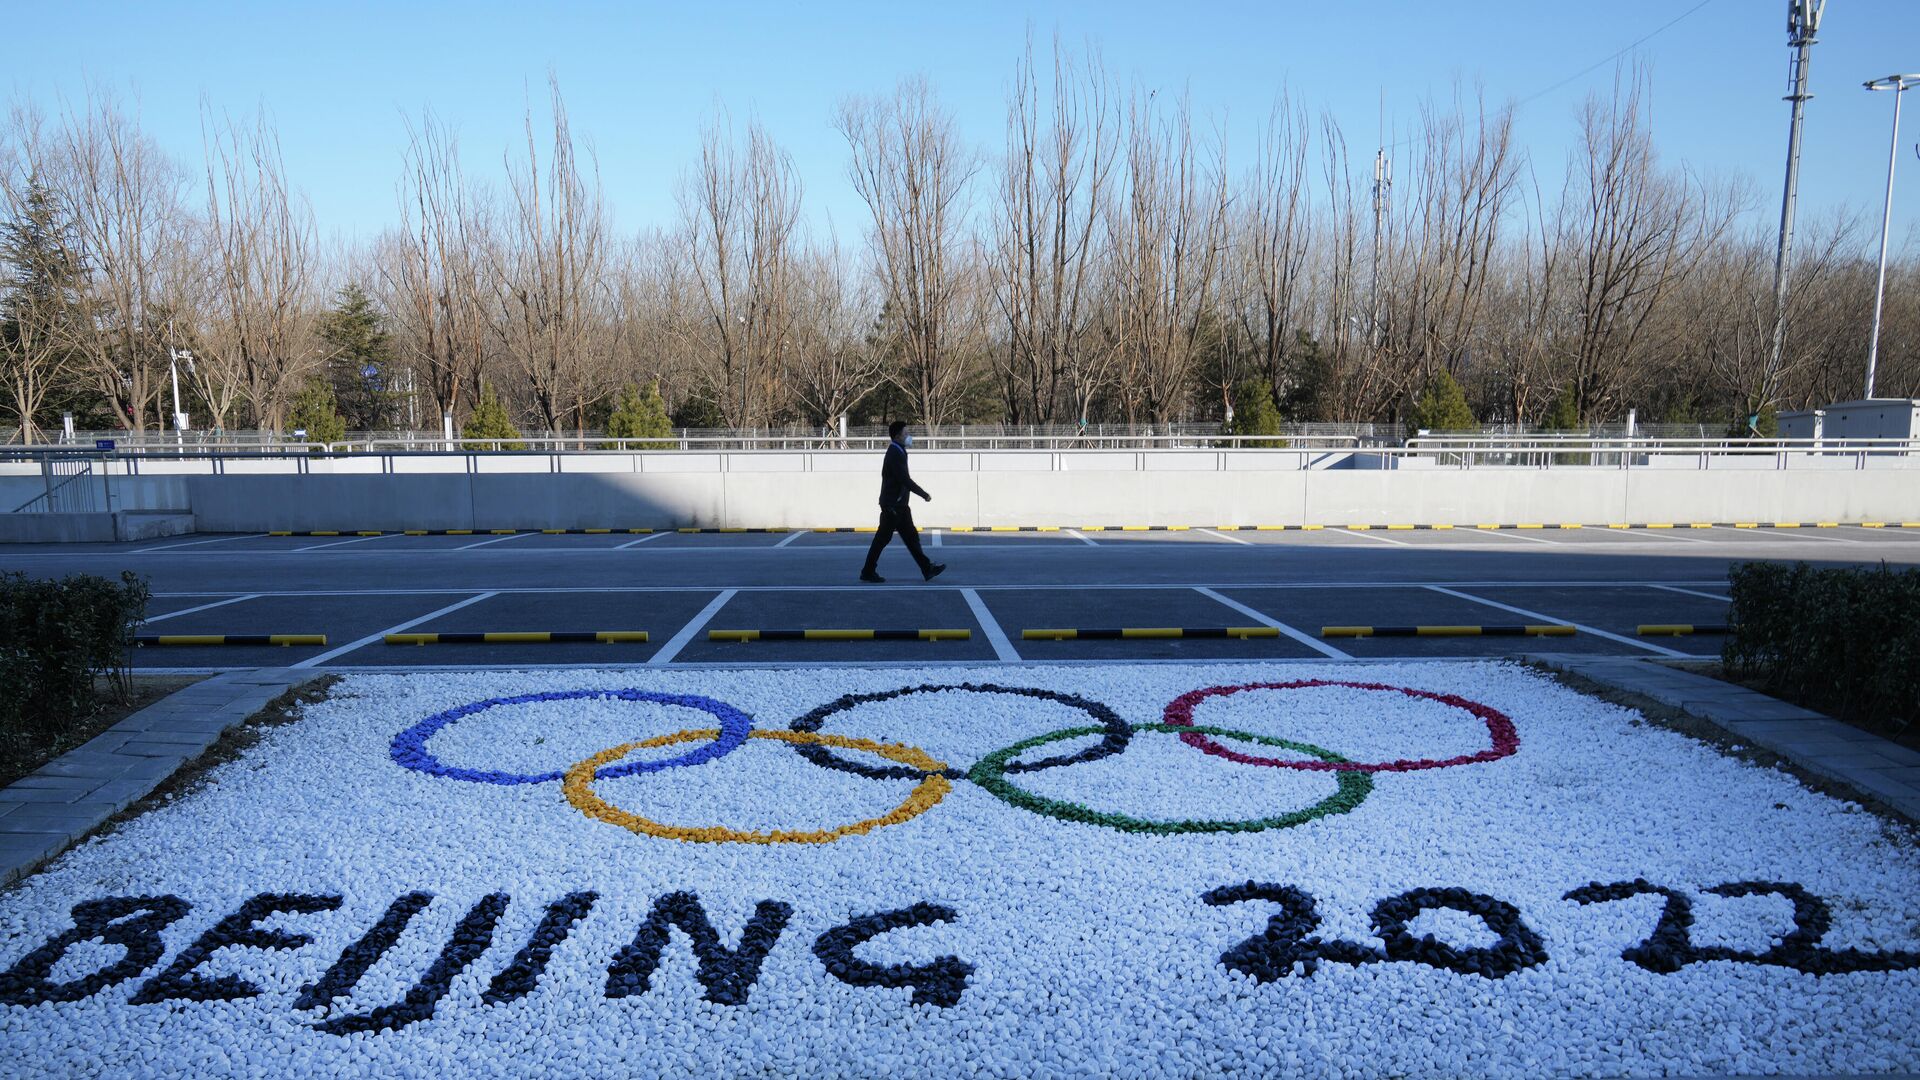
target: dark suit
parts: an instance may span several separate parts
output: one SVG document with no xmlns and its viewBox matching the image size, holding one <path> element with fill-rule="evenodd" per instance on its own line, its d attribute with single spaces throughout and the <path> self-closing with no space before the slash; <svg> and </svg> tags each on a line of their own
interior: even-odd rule
<svg viewBox="0 0 1920 1080">
<path fill-rule="evenodd" d="M 897 531 L 911 555 L 924 573 L 932 563 L 923 551 L 908 503 L 910 495 L 918 494 L 925 498 L 930 497 L 910 478 L 906 449 L 897 442 L 890 442 L 886 451 L 882 472 L 882 484 L 879 498 L 880 514 L 876 534 L 869 550 L 863 572 L 876 572 L 879 555 Z"/>
</svg>

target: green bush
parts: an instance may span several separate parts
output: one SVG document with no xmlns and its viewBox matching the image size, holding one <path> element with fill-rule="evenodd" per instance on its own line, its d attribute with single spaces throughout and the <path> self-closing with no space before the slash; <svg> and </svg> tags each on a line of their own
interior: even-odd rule
<svg viewBox="0 0 1920 1080">
<path fill-rule="evenodd" d="M 519 440 L 523 435 L 514 425 L 505 407 L 499 400 L 491 387 L 483 387 L 481 397 L 461 431 L 462 438 L 469 440 Z M 468 441 L 462 445 L 469 450 L 525 450 L 525 443 L 517 441 Z"/>
<path fill-rule="evenodd" d="M 636 387 L 624 387 L 619 391 L 614 407 L 607 420 L 606 429 L 608 436 L 617 439 L 664 439 L 672 437 L 673 427 L 657 384 L 653 383 L 643 390 Z M 603 449 L 619 449 L 619 443 L 602 444 Z"/>
<path fill-rule="evenodd" d="M 321 378 L 309 383 L 293 401 L 287 420 L 288 432 L 305 431 L 305 442 L 332 443 L 344 440 L 346 432 L 346 421 L 339 413 L 334 392 L 330 384 Z"/>
<path fill-rule="evenodd" d="M 1724 647 L 1723 658 L 1729 676 L 1758 681 L 1766 692 L 1855 723 L 1899 731 L 1920 716 L 1920 599 L 1920 569 L 1814 569 L 1805 564 L 1747 563 L 1730 569 L 1733 631 Z"/>
<path fill-rule="evenodd" d="M 0 699 L 0 735 L 11 747 L 54 740 L 92 713 L 95 703 L 95 677 L 106 676 L 123 701 L 131 691 L 128 653 L 135 627 L 144 619 L 150 592 L 146 582 L 125 571 L 118 583 L 90 575 L 75 575 L 59 580 L 30 578 L 20 573 L 0 573 Z"/>
<path fill-rule="evenodd" d="M 1228 425 L 1227 434 L 1243 436 L 1268 435 L 1277 436 L 1281 429 L 1282 419 L 1274 399 L 1271 386 L 1264 379 L 1249 378 L 1238 381 L 1233 390 L 1233 401 L 1238 405 L 1232 423 Z M 1275 438 L 1271 439 L 1247 439 L 1236 444 L 1241 447 L 1258 448 L 1283 448 L 1287 446 L 1286 439 Z"/>
<path fill-rule="evenodd" d="M 1479 430 L 1479 425 L 1467 402 L 1461 385 L 1446 370 L 1437 370 L 1429 381 L 1408 417 L 1407 423 L 1409 434 L 1415 434 L 1422 430 L 1438 433 L 1473 432 Z"/>
</svg>

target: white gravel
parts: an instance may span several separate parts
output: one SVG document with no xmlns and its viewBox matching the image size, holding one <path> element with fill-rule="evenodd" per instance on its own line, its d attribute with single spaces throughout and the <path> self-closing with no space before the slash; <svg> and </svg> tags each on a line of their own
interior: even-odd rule
<svg viewBox="0 0 1920 1080">
<path fill-rule="evenodd" d="M 1794 925 L 1787 898 L 1707 893 L 1730 882 L 1796 883 L 1831 906 L 1827 949 L 1920 952 L 1920 860 L 1910 836 L 1865 813 L 1510 665 L 1415 664 L 357 675 L 186 797 L 72 852 L 0 898 L 0 998 L 25 994 L 22 959 L 74 925 L 73 905 L 111 897 L 176 895 L 192 908 L 162 932 L 166 955 L 140 973 L 78 1000 L 0 1005 L 0 1060 L 9 1076 L 606 1075 L 1159 1075 L 1494 1076 L 1901 1072 L 1920 1069 L 1920 969 L 1809 974 L 1790 966 L 1708 957 L 1660 974 L 1621 957 L 1655 930 L 1662 896 L 1576 904 L 1569 890 L 1640 879 L 1690 900 L 1695 948 L 1762 954 Z M 1103 703 L 1130 725 L 1155 724 L 1178 695 L 1206 686 L 1313 678 L 1390 684 L 1462 696 L 1511 716 L 1520 744 L 1512 756 L 1453 767 L 1371 774 L 1372 791 L 1347 811 L 1268 831 L 1146 835 L 1020 809 L 964 777 L 922 815 L 823 845 L 695 844 L 641 835 L 570 806 L 559 781 L 504 786 L 426 774 L 395 763 L 393 737 L 437 712 L 496 697 L 589 687 L 698 695 L 734 705 L 767 733 L 844 694 L 966 682 L 1042 688 Z M 1514 906 L 1546 955 L 1498 979 L 1405 959 L 1322 959 L 1258 981 L 1221 960 L 1283 909 L 1270 899 L 1208 904 L 1203 894 L 1252 881 L 1293 887 L 1314 900 L 1318 937 L 1378 955 L 1374 906 L 1413 889 L 1461 888 Z M 822 768 L 775 739 L 754 738 L 714 761 L 598 781 L 593 792 L 626 812 L 674 826 L 810 830 L 881 816 L 908 798 L 916 779 L 875 779 Z M 1342 791 L 1341 774 L 1238 764 L 1150 730 L 1117 755 L 1006 777 L 1032 795 L 1151 820 L 1271 818 L 1308 808 Z M 1318 687 L 1207 698 L 1195 723 L 1306 744 L 1359 763 L 1470 756 L 1490 747 L 1487 725 L 1464 710 L 1398 693 Z M 520 774 L 551 773 L 618 744 L 716 724 L 707 713 L 675 705 L 581 698 L 492 708 L 459 719 L 426 742 L 446 767 Z M 859 704 L 824 719 L 822 733 L 915 745 L 961 774 L 994 749 L 1096 720 L 1068 704 L 1007 694 L 946 690 Z M 645 992 L 609 998 L 607 976 L 658 902 L 692 892 L 728 950 L 768 900 L 791 908 L 740 1004 L 715 1002 L 684 930 L 674 929 Z M 341 896 L 337 910 L 271 915 L 259 927 L 312 937 L 300 948 L 223 947 L 192 972 L 202 982 L 235 975 L 259 988 L 257 997 L 134 1004 L 135 993 L 244 901 L 262 892 Z M 830 973 L 815 943 L 837 926 L 920 902 L 951 910 L 952 918 L 880 931 L 852 951 L 864 971 L 954 957 L 970 966 L 954 1004 L 914 1003 L 914 989 Z M 483 896 L 510 894 L 487 948 L 455 976 L 430 1015 L 396 1030 L 332 1034 L 317 1025 L 403 999 Z M 405 893 L 436 895 L 342 1001 L 303 1010 L 294 1002 Z M 600 894 L 526 996 L 492 1005 L 482 999 L 556 901 L 582 890 Z M 1414 914 L 1407 930 L 1470 951 L 1499 940 L 1478 915 L 1443 907 Z M 83 979 L 126 955 L 95 940 L 72 946 L 43 982 Z M 1026 763 L 1096 747 L 1090 735 L 1021 752 Z M 1223 736 L 1230 750 L 1301 762 L 1310 754 Z M 698 741 L 636 751 L 622 762 L 665 760 L 698 748 Z M 832 753 L 873 768 L 898 764 L 861 750 Z"/>
</svg>

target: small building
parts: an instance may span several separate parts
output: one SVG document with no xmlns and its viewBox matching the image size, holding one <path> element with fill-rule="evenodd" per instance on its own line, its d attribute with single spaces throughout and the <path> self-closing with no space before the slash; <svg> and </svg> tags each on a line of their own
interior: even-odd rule
<svg viewBox="0 0 1920 1080">
<path fill-rule="evenodd" d="M 1779 433 L 1782 438 L 1800 440 L 1837 439 L 1920 439 L 1920 399 L 1883 398 L 1836 403 L 1821 409 L 1787 412 L 1779 414 Z"/>
</svg>

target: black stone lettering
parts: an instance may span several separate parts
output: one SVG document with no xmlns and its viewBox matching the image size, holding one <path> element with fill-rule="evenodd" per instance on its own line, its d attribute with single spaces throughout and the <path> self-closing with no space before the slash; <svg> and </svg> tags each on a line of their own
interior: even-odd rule
<svg viewBox="0 0 1920 1080">
<path fill-rule="evenodd" d="M 1296 963 L 1302 975 L 1313 975 L 1321 959 L 1353 964 L 1381 961 L 1384 957 L 1379 952 L 1347 941 L 1323 941 L 1309 936 L 1320 926 L 1314 898 L 1300 889 L 1286 885 L 1248 881 L 1242 884 L 1217 888 L 1201 896 L 1209 906 L 1224 906 L 1255 900 L 1267 901 L 1280 905 L 1262 932 L 1248 938 L 1221 954 L 1220 964 L 1265 984 L 1293 975 Z"/>
<path fill-rule="evenodd" d="M 928 963 L 879 965 L 861 959 L 854 954 L 854 948 L 884 933 L 913 926 L 932 925 L 957 919 L 957 913 L 949 907 L 920 901 L 906 908 L 865 915 L 823 933 L 814 943 L 814 951 L 830 975 L 844 983 L 859 987 L 912 988 L 911 1004 L 929 1004 L 944 1008 L 958 1003 L 975 966 L 952 955 L 938 957 Z"/>
<path fill-rule="evenodd" d="M 343 899 L 338 896 L 262 893 L 244 902 L 238 910 L 220 920 L 178 956 L 172 964 L 144 984 L 130 1000 L 132 1004 L 150 1004 L 168 1000 L 218 1001 L 258 996 L 259 988 L 237 975 L 206 979 L 193 972 L 219 950 L 229 946 L 289 950 L 303 947 L 313 941 L 309 935 L 258 928 L 256 924 L 271 915 L 283 912 L 307 914 L 338 909 Z"/>
<path fill-rule="evenodd" d="M 483 1004 L 494 1005 L 518 1000 L 534 990 L 546 968 L 553 949 L 566 940 L 576 923 L 586 915 L 599 897 L 594 891 L 574 892 L 549 905 L 540 923 L 508 966 L 496 975 L 482 996 Z"/>
<path fill-rule="evenodd" d="M 631 944 L 620 950 L 609 969 L 605 993 L 610 1000 L 645 994 L 669 939 L 671 929 L 677 926 L 691 939 L 698 962 L 697 978 L 705 989 L 705 999 L 716 1004 L 744 1005 L 766 956 L 780 935 L 792 913 L 791 905 L 771 900 L 760 901 L 735 950 L 723 945 L 694 893 L 682 891 L 659 897 Z"/>
<path fill-rule="evenodd" d="M 1541 938 L 1526 925 L 1518 909 L 1506 902 L 1461 888 L 1418 888 L 1380 902 L 1372 913 L 1373 930 L 1383 941 L 1386 959 L 1417 962 L 1463 974 L 1474 974 L 1496 979 L 1544 962 L 1548 958 Z M 1478 916 L 1499 940 L 1489 947 L 1463 948 L 1439 941 L 1430 934 L 1416 939 L 1407 931 L 1407 923 L 1424 911 L 1446 908 Z"/>
<path fill-rule="evenodd" d="M 0 1004 L 29 1006 L 45 1002 L 68 1002 L 81 1000 L 144 972 L 161 958 L 166 947 L 160 937 L 161 930 L 186 915 L 191 905 L 174 895 L 105 898 L 77 903 L 70 910 L 76 926 L 43 943 L 0 976 Z M 54 967 L 72 946 L 93 939 L 124 947 L 126 956 L 91 974 L 62 984 L 48 981 Z"/>
<path fill-rule="evenodd" d="M 431 1018 L 439 1001 L 445 996 L 453 979 L 490 947 L 495 926 L 508 905 L 509 894 L 493 893 L 482 898 L 455 927 L 448 943 L 425 973 L 400 1001 L 381 1006 L 364 1013 L 333 1018 L 314 1025 L 317 1030 L 337 1035 L 402 1029 L 413 1023 Z"/>
<path fill-rule="evenodd" d="M 357 941 L 347 947 L 333 965 L 314 983 L 304 988 L 294 1003 L 294 1009 L 303 1010 L 324 1006 L 352 991 L 366 971 L 391 949 L 414 916 L 432 901 L 434 894 L 417 891 L 405 894 L 394 901 L 371 929 Z"/>
</svg>

